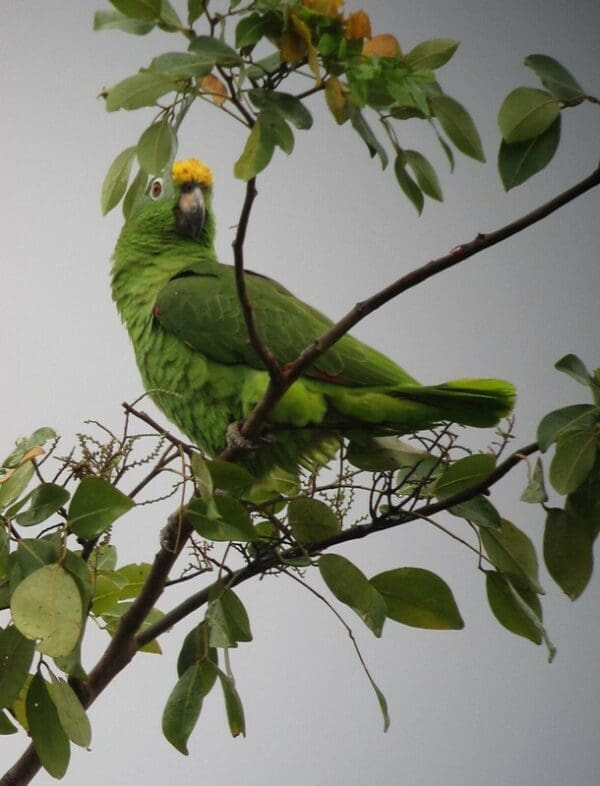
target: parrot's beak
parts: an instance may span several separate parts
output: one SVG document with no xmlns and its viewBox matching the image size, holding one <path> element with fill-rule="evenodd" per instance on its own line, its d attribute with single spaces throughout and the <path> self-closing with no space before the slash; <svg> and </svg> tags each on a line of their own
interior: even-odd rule
<svg viewBox="0 0 600 786">
<path fill-rule="evenodd" d="M 175 212 L 177 231 L 191 238 L 196 241 L 199 241 L 205 221 L 205 206 L 203 193 L 201 188 L 198 184 L 190 183 L 182 185 L 179 199 L 175 208 Z"/>
</svg>

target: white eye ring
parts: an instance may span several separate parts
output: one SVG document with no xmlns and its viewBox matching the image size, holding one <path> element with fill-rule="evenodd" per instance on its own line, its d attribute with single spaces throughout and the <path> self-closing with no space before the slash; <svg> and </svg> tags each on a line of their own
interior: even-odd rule
<svg viewBox="0 0 600 786">
<path fill-rule="evenodd" d="M 158 200 L 162 196 L 163 192 L 163 182 L 162 178 L 158 177 L 152 181 L 150 186 L 149 193 L 150 197 L 154 200 Z"/>
</svg>

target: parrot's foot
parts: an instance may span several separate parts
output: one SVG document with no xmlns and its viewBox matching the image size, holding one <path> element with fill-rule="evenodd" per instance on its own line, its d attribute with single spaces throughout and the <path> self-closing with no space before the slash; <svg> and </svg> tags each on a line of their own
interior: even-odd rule
<svg viewBox="0 0 600 786">
<path fill-rule="evenodd" d="M 243 421 L 234 421 L 227 427 L 226 436 L 226 442 L 228 447 L 247 450 L 254 449 L 255 445 L 249 440 L 244 437 L 241 432 L 241 428 L 243 424 Z"/>
</svg>

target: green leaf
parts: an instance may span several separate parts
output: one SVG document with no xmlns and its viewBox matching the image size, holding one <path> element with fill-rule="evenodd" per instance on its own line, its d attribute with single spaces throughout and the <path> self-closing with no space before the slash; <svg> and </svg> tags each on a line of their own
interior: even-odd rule
<svg viewBox="0 0 600 786">
<path fill-rule="evenodd" d="M 9 477 L 0 484 L 0 511 L 10 505 L 19 497 L 29 484 L 34 474 L 34 466 L 32 461 L 27 461 L 16 468 Z"/>
<path fill-rule="evenodd" d="M 112 571 L 99 571 L 96 576 L 94 591 L 92 602 L 92 611 L 94 615 L 100 616 L 112 610 L 118 603 L 121 599 L 121 592 L 126 584 L 126 579 L 120 576 L 116 572 Z"/>
<path fill-rule="evenodd" d="M 120 109 L 133 110 L 143 107 L 155 105 L 158 98 L 176 89 L 176 83 L 170 76 L 150 71 L 145 71 L 126 78 L 108 89 L 105 104 L 107 111 L 115 111 Z"/>
<path fill-rule="evenodd" d="M 373 577 L 370 582 L 384 598 L 387 608 L 387 616 L 392 620 L 415 627 L 431 629 L 462 629 L 464 624 L 451 591 L 447 584 L 437 575 L 425 569 L 406 567 L 386 571 Z"/>
<path fill-rule="evenodd" d="M 390 471 L 408 467 L 413 468 L 430 456 L 424 451 L 415 449 L 413 446 L 395 437 L 373 437 L 369 438 L 361 436 L 360 438 L 353 438 L 349 443 L 346 455 L 347 460 L 357 468 L 373 472 Z"/>
<path fill-rule="evenodd" d="M 100 199 L 100 206 L 101 208 L 103 217 L 120 202 L 127 188 L 131 171 L 131 166 L 135 157 L 136 148 L 134 146 L 126 148 L 120 152 L 110 166 L 102 184 L 102 193 Z"/>
<path fill-rule="evenodd" d="M 34 642 L 21 634 L 15 626 L 11 625 L 4 629 L 0 629 L 0 707 L 11 706 L 16 699 L 25 683 L 34 653 Z"/>
<path fill-rule="evenodd" d="M 327 586 L 336 598 L 353 609 L 375 635 L 380 638 L 386 615 L 386 603 L 359 568 L 342 556 L 333 554 L 327 554 L 320 557 L 319 562 L 319 571 Z"/>
<path fill-rule="evenodd" d="M 378 140 L 359 109 L 350 100 L 347 104 L 348 113 L 353 127 L 368 147 L 369 153 L 372 159 L 376 154 L 379 158 L 381 163 L 382 169 L 385 169 L 388 163 L 388 157 L 386 151 Z"/>
<path fill-rule="evenodd" d="M 149 126 L 140 136 L 137 146 L 137 155 L 141 168 L 145 171 L 151 173 L 160 173 L 175 154 L 177 145 L 177 139 L 175 133 L 168 120 L 164 119 Z"/>
<path fill-rule="evenodd" d="M 129 611 L 134 601 L 125 601 L 119 603 L 108 611 L 103 613 L 102 617 L 106 623 L 106 628 L 111 637 L 115 634 L 122 617 Z M 153 608 L 148 614 L 138 630 L 138 634 L 144 632 L 155 623 L 159 621 L 164 617 L 164 613 L 157 608 Z M 146 652 L 152 654 L 163 654 L 160 646 L 156 640 L 152 640 L 141 648 L 141 652 Z"/>
<path fill-rule="evenodd" d="M 560 371 L 570 376 L 581 384 L 587 387 L 592 387 L 594 383 L 593 378 L 582 361 L 578 357 L 573 354 L 567 354 L 555 363 L 555 368 Z"/>
<path fill-rule="evenodd" d="M 286 120 L 293 124 L 298 130 L 305 130 L 311 128 L 313 122 L 312 115 L 300 100 L 291 94 L 277 91 L 272 91 L 261 89 L 253 89 L 248 92 L 248 95 L 253 104 L 260 110 L 264 110 L 269 109 L 277 112 Z"/>
<path fill-rule="evenodd" d="M 217 649 L 209 646 L 209 640 L 210 632 L 209 627 L 206 621 L 203 621 L 186 635 L 180 651 L 177 663 L 177 672 L 179 677 L 183 676 L 186 670 L 196 662 L 208 658 L 216 665 L 218 661 Z"/>
<path fill-rule="evenodd" d="M 57 711 L 61 727 L 70 740 L 81 747 L 87 748 L 91 742 L 91 727 L 86 712 L 74 691 L 66 681 L 57 677 L 51 672 L 51 684 L 46 686 Z"/>
<path fill-rule="evenodd" d="M 435 488 L 435 494 L 439 500 L 443 501 L 459 493 L 476 486 L 485 481 L 495 468 L 495 457 L 490 454 L 474 454 L 454 462 L 440 477 Z"/>
<path fill-rule="evenodd" d="M 203 700 L 214 684 L 216 677 L 216 667 L 210 660 L 196 662 L 188 668 L 176 684 L 167 701 L 162 718 L 162 731 L 167 740 L 179 751 L 185 755 L 189 752 L 187 746 L 188 739 L 195 726 L 201 711 Z"/>
<path fill-rule="evenodd" d="M 110 526 L 121 516 L 134 506 L 134 501 L 100 477 L 87 477 L 80 482 L 71 500 L 68 512 L 68 520 L 70 531 L 79 537 L 85 539 L 92 539 L 98 536 Z"/>
<path fill-rule="evenodd" d="M 242 17 L 236 28 L 235 35 L 235 45 L 237 49 L 253 46 L 259 42 L 266 34 L 268 27 L 265 17 L 260 14 L 253 12 L 247 16 Z"/>
<path fill-rule="evenodd" d="M 182 22 L 169 0 L 161 0 L 161 7 L 159 27 L 162 30 L 169 32 L 185 32 Z"/>
<path fill-rule="evenodd" d="M 220 594 L 216 594 L 209 602 L 206 614 L 206 619 L 210 627 L 209 643 L 211 647 L 236 647 L 238 642 L 251 642 L 252 637 L 248 615 L 242 602 L 232 590 L 227 590 Z"/>
<path fill-rule="evenodd" d="M 118 11 L 103 10 L 95 11 L 93 25 L 93 30 L 97 31 L 111 29 L 116 29 L 131 34 L 140 35 L 144 35 L 148 33 L 153 29 L 155 25 L 154 21 L 146 21 L 134 19 L 123 14 Z"/>
<path fill-rule="evenodd" d="M 148 175 L 141 168 L 137 173 L 125 195 L 123 202 L 122 209 L 123 215 L 126 221 L 131 216 L 145 192 L 148 181 Z"/>
<path fill-rule="evenodd" d="M 583 89 L 566 68 L 553 58 L 546 55 L 536 54 L 526 56 L 524 64 L 533 70 L 541 80 L 544 86 L 554 95 L 561 100 L 572 101 L 579 98 L 583 99 L 585 95 L 585 91 Z"/>
<path fill-rule="evenodd" d="M 13 724 L 8 717 L 3 711 L 0 711 L 0 735 L 8 735 L 12 734 L 17 733 L 18 729 Z"/>
<path fill-rule="evenodd" d="M 243 151 L 240 157 L 236 162 L 234 166 L 234 175 L 237 179 L 248 181 L 254 177 L 268 165 L 273 155 L 275 144 L 273 138 L 263 127 L 261 123 L 257 119 L 248 137 Z"/>
<path fill-rule="evenodd" d="M 466 155 L 476 160 L 484 162 L 485 158 L 479 134 L 472 119 L 467 111 L 461 104 L 451 97 L 445 95 L 433 96 L 429 99 L 433 112 L 440 122 L 445 132 L 457 148 Z"/>
<path fill-rule="evenodd" d="M 33 432 L 29 437 L 18 440 L 16 447 L 6 458 L 1 465 L 4 468 L 17 468 L 25 457 L 32 449 L 42 447 L 47 441 L 57 439 L 56 431 L 48 427 L 42 427 Z"/>
<path fill-rule="evenodd" d="M 46 684 L 40 674 L 36 673 L 31 680 L 26 699 L 26 714 L 33 745 L 43 767 L 53 777 L 59 779 L 66 773 L 70 759 L 70 746 L 68 738 L 62 728 L 56 708 L 50 697 Z"/>
<path fill-rule="evenodd" d="M 11 611 L 14 623 L 21 633 L 29 639 L 37 640 L 37 650 L 52 657 L 67 655 L 77 644 L 83 625 L 83 608 L 81 596 L 75 579 L 58 564 L 43 566 L 29 575 L 18 585 L 11 599 Z"/>
<path fill-rule="evenodd" d="M 60 535 L 55 534 L 36 539 L 22 538 L 19 542 L 16 554 L 16 563 L 13 567 L 11 575 L 11 582 L 12 584 L 16 573 L 21 573 L 21 578 L 24 578 L 37 570 L 44 565 L 49 565 L 58 562 L 60 556 L 63 549 Z"/>
<path fill-rule="evenodd" d="M 326 539 L 335 535 L 340 532 L 341 526 L 336 514 L 329 506 L 322 501 L 305 497 L 300 497 L 291 500 L 288 506 L 288 521 L 295 539 L 300 543 L 310 543 Z"/>
<path fill-rule="evenodd" d="M 548 509 L 544 535 L 544 558 L 547 569 L 552 577 L 570 599 L 574 600 L 580 596 L 589 582 L 593 571 L 593 548 L 588 529 L 584 521 L 558 508 Z"/>
<path fill-rule="evenodd" d="M 133 563 L 122 566 L 114 575 L 119 577 L 123 582 L 119 592 L 119 599 L 123 600 L 137 597 L 145 583 L 151 571 L 152 567 L 150 563 Z"/>
<path fill-rule="evenodd" d="M 543 638 L 541 631 L 542 608 L 538 596 L 529 590 L 512 590 L 506 577 L 500 573 L 489 571 L 486 575 L 486 586 L 488 602 L 495 617 L 505 628 L 517 635 L 522 636 L 537 644 L 541 644 Z M 535 624 L 530 615 L 523 610 L 522 604 L 527 604 L 532 614 L 540 620 L 540 624 Z M 522 603 L 521 605 L 515 597 L 515 592 L 520 596 Z"/>
<path fill-rule="evenodd" d="M 537 440 L 541 451 L 545 452 L 558 438 L 574 431 L 581 431 L 592 428 L 600 416 L 600 409 L 590 404 L 576 404 L 554 410 L 543 417 L 537 429 Z"/>
<path fill-rule="evenodd" d="M 210 73 L 213 66 L 211 63 L 207 63 L 205 58 L 201 55 L 188 52 L 168 52 L 155 57 L 151 62 L 149 68 L 152 72 L 160 74 L 173 80 L 189 79 L 195 77 L 202 77 Z"/>
<path fill-rule="evenodd" d="M 435 70 L 446 64 L 454 54 L 459 44 L 458 41 L 451 39 L 431 39 L 423 42 L 415 46 L 405 57 L 406 62 L 414 69 L 425 70 Z"/>
<path fill-rule="evenodd" d="M 447 510 L 451 514 L 465 519 L 478 526 L 499 529 L 501 525 L 501 517 L 494 505 L 484 495 L 479 495 L 469 500 L 455 505 Z"/>
<path fill-rule="evenodd" d="M 205 12 L 206 5 L 207 0 L 188 0 L 187 4 L 188 12 L 188 23 L 190 26 Z"/>
<path fill-rule="evenodd" d="M 525 141 L 510 144 L 503 140 L 500 147 L 498 159 L 498 168 L 506 192 L 523 183 L 548 165 L 554 156 L 560 140 L 561 120 L 560 114 L 549 127 L 541 134 Z"/>
<path fill-rule="evenodd" d="M 402 190 L 415 207 L 420 216 L 424 206 L 424 198 L 421 189 L 408 173 L 405 166 L 403 153 L 399 153 L 395 160 L 394 169 L 397 180 Z"/>
<path fill-rule="evenodd" d="M 206 462 L 214 487 L 218 489 L 223 490 L 236 497 L 243 497 L 246 492 L 251 488 L 254 482 L 254 478 L 244 467 L 228 462 L 216 460 Z"/>
<path fill-rule="evenodd" d="M 208 505 L 211 503 L 214 492 L 212 477 L 207 463 L 198 453 L 194 452 L 191 459 L 191 467 L 194 477 L 197 489 L 200 494 L 201 499 Z"/>
<path fill-rule="evenodd" d="M 413 150 L 403 150 L 404 160 L 412 170 L 416 178 L 419 188 L 429 197 L 439 201 L 443 201 L 443 196 L 441 188 L 436 172 L 426 157 L 417 151 Z"/>
<path fill-rule="evenodd" d="M 274 144 L 281 148 L 288 155 L 293 151 L 294 143 L 293 133 L 285 120 L 275 111 L 263 110 L 257 120 L 261 125 L 264 133 L 269 135 L 272 139 Z"/>
<path fill-rule="evenodd" d="M 539 594 L 545 594 L 538 580 L 538 564 L 535 549 L 531 541 L 527 535 L 506 519 L 502 519 L 500 530 L 480 529 L 479 533 L 484 547 L 492 564 L 512 581 L 518 589 L 531 590 Z"/>
<path fill-rule="evenodd" d="M 229 727 L 233 738 L 241 735 L 245 737 L 246 729 L 244 712 L 242 703 L 232 678 L 219 670 L 218 674 L 221 684 Z"/>
<path fill-rule="evenodd" d="M 598 441 L 598 435 L 595 430 L 569 432 L 559 437 L 556 444 L 555 453 L 550 466 L 549 475 L 550 481 L 558 493 L 566 495 L 576 490 L 586 478 L 594 465 Z"/>
<path fill-rule="evenodd" d="M 65 489 L 53 483 L 42 483 L 28 495 L 29 507 L 26 511 L 17 514 L 15 518 L 16 522 L 22 526 L 28 526 L 37 524 L 43 522 L 48 518 L 69 500 L 69 492 Z"/>
<path fill-rule="evenodd" d="M 548 498 L 545 488 L 542 461 L 538 458 L 533 472 L 527 486 L 523 492 L 520 499 L 525 503 L 542 504 L 546 502 Z"/>
<path fill-rule="evenodd" d="M 501 105 L 498 116 L 498 123 L 504 140 L 509 143 L 522 142 L 537 137 L 549 128 L 560 114 L 560 102 L 548 92 L 535 88 L 520 87 L 508 94 Z"/>
<path fill-rule="evenodd" d="M 216 511 L 216 518 L 211 512 L 205 502 L 200 499 L 193 500 L 187 508 L 187 512 L 193 527 L 203 538 L 214 541 L 226 541 L 247 542 L 255 539 L 255 533 L 249 513 L 246 509 L 235 497 L 220 495 L 214 497 L 213 501 Z"/>
<path fill-rule="evenodd" d="M 211 66 L 218 65 L 226 67 L 234 66 L 241 63 L 241 57 L 236 51 L 226 44 L 218 39 L 207 36 L 196 36 L 192 40 L 189 46 L 189 51 L 200 56 L 206 64 Z"/>
<path fill-rule="evenodd" d="M 110 0 L 111 4 L 120 12 L 130 18 L 144 20 L 153 20 L 159 18 L 161 10 L 161 0 Z"/>
<path fill-rule="evenodd" d="M 593 468 L 581 485 L 567 497 L 565 508 L 569 514 L 578 518 L 585 526 L 592 543 L 600 532 L 600 450 Z"/>
</svg>

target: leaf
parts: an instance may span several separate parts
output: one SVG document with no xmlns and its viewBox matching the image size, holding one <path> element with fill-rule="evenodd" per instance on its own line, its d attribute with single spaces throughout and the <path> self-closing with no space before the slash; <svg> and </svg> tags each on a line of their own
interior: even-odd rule
<svg viewBox="0 0 600 786">
<path fill-rule="evenodd" d="M 574 431 L 582 431 L 593 427 L 595 422 L 600 418 L 600 410 L 590 404 L 576 404 L 554 410 L 543 417 L 537 429 L 537 440 L 541 451 L 545 452 L 558 438 Z"/>
<path fill-rule="evenodd" d="M 26 680 L 33 657 L 34 651 L 34 642 L 22 635 L 13 624 L 4 629 L 0 629 L 0 707 L 11 706 L 18 696 Z"/>
<path fill-rule="evenodd" d="M 141 168 L 137 173 L 125 195 L 122 206 L 122 210 L 125 220 L 129 219 L 145 192 L 148 180 L 148 175 Z"/>
<path fill-rule="evenodd" d="M 150 32 L 155 26 L 155 22 L 134 19 L 123 14 L 118 11 L 103 10 L 95 11 L 93 25 L 93 30 L 97 31 L 111 29 L 116 29 L 131 34 L 140 35 L 144 35 Z"/>
<path fill-rule="evenodd" d="M 68 512 L 68 522 L 70 531 L 79 537 L 85 539 L 92 539 L 98 536 L 110 526 L 121 516 L 133 507 L 135 503 L 131 499 L 100 477 L 87 477 L 80 482 L 71 500 Z"/>
<path fill-rule="evenodd" d="M 94 615 L 101 616 L 112 610 L 118 603 L 121 598 L 121 591 L 126 585 L 126 580 L 113 570 L 97 572 L 92 602 L 92 611 Z"/>
<path fill-rule="evenodd" d="M 420 216 L 424 206 L 424 198 L 421 189 L 408 173 L 405 166 L 403 153 L 400 153 L 395 160 L 394 169 L 397 180 L 402 190 L 415 207 Z"/>
<path fill-rule="evenodd" d="M 504 140 L 509 143 L 522 142 L 537 137 L 549 128 L 560 114 L 560 102 L 548 92 L 535 88 L 520 87 L 508 94 L 501 105 L 498 116 L 498 123 Z"/>
<path fill-rule="evenodd" d="M 542 615 L 542 608 L 538 596 L 530 590 L 512 590 L 506 577 L 500 573 L 489 571 L 486 575 L 486 588 L 489 605 L 496 619 L 507 629 L 517 635 L 524 637 L 537 644 L 542 644 L 542 634 L 540 630 Z M 530 607 L 531 613 L 540 619 L 540 624 L 536 625 L 513 596 L 516 591 L 521 598 L 523 603 Z"/>
<path fill-rule="evenodd" d="M 544 484 L 543 467 L 541 460 L 538 457 L 534 470 L 527 486 L 521 496 L 520 500 L 527 503 L 540 504 L 545 503 L 548 499 Z"/>
<path fill-rule="evenodd" d="M 2 463 L 3 468 L 10 467 L 15 468 L 27 461 L 44 452 L 44 450 L 32 453 L 33 449 L 42 447 L 47 441 L 57 439 L 57 435 L 55 431 L 48 427 L 42 427 L 33 432 L 29 437 L 18 440 L 16 447 Z"/>
<path fill-rule="evenodd" d="M 28 461 L 14 469 L 8 478 L 0 483 L 0 510 L 6 508 L 17 499 L 28 486 L 33 476 L 35 470 L 32 462 Z"/>
<path fill-rule="evenodd" d="M 539 594 L 545 594 L 538 580 L 538 564 L 535 549 L 527 535 L 506 519 L 502 519 L 500 530 L 480 529 L 479 533 L 484 547 L 492 564 L 502 573 L 506 574 L 509 579 L 514 582 L 517 588 L 531 590 Z"/>
<path fill-rule="evenodd" d="M 31 493 L 28 497 L 29 501 L 29 507 L 26 511 L 18 513 L 15 518 L 16 522 L 22 526 L 28 526 L 37 524 L 43 522 L 67 502 L 70 496 L 67 490 L 53 483 L 42 483 L 35 489 Z"/>
<path fill-rule="evenodd" d="M 169 76 L 150 71 L 145 71 L 126 78 L 107 90 L 105 104 L 107 111 L 115 111 L 120 109 L 133 110 L 147 106 L 153 106 L 160 97 L 176 89 L 176 82 Z"/>
<path fill-rule="evenodd" d="M 353 127 L 368 147 L 369 153 L 372 159 L 376 154 L 379 158 L 381 163 L 382 169 L 385 169 L 388 163 L 387 153 L 378 140 L 359 109 L 350 100 L 347 104 L 348 113 Z"/>
<path fill-rule="evenodd" d="M 258 119 L 254 125 L 247 140 L 243 151 L 241 155 L 234 165 L 234 175 L 237 179 L 248 181 L 254 177 L 268 165 L 272 157 L 275 145 L 273 139 L 264 129 Z"/>
<path fill-rule="evenodd" d="M 208 505 L 212 501 L 214 490 L 212 477 L 206 461 L 198 453 L 194 452 L 191 459 L 191 467 L 194 477 L 197 489 L 200 494 L 201 499 Z"/>
<path fill-rule="evenodd" d="M 465 519 L 478 526 L 486 527 L 494 529 L 499 529 L 501 525 L 501 520 L 500 515 L 492 503 L 483 494 L 449 508 L 448 512 L 454 515 Z"/>
<path fill-rule="evenodd" d="M 43 767 L 53 777 L 59 779 L 66 773 L 70 759 L 70 748 L 69 741 L 61 726 L 56 708 L 50 697 L 46 684 L 40 674 L 36 673 L 31 680 L 26 699 L 26 712 L 28 725 L 33 745 Z"/>
<path fill-rule="evenodd" d="M 209 627 L 206 621 L 203 621 L 186 635 L 180 651 L 177 663 L 177 673 L 180 678 L 188 668 L 196 662 L 208 658 L 216 665 L 218 661 L 217 649 L 209 646 L 209 638 L 210 632 Z"/>
<path fill-rule="evenodd" d="M 106 628 L 111 637 L 115 634 L 122 617 L 129 611 L 134 601 L 125 601 L 119 603 L 108 611 L 103 613 L 102 617 L 106 623 Z M 138 629 L 138 634 L 145 632 L 150 627 L 155 623 L 161 620 L 164 616 L 163 612 L 156 608 L 152 608 Z M 156 640 L 153 640 L 141 647 L 141 651 L 152 654 L 163 654 L 160 646 Z"/>
<path fill-rule="evenodd" d="M 150 71 L 160 74 L 172 80 L 186 80 L 195 77 L 204 77 L 209 73 L 212 67 L 212 63 L 207 61 L 205 57 L 200 54 L 188 52 L 166 52 L 154 58 L 151 62 L 149 67 Z"/>
<path fill-rule="evenodd" d="M 525 141 L 510 144 L 503 140 L 500 147 L 498 159 L 498 168 L 506 192 L 523 183 L 548 165 L 554 156 L 560 140 L 561 120 L 560 114 L 553 123 L 540 135 Z"/>
<path fill-rule="evenodd" d="M 188 24 L 191 26 L 204 12 L 206 8 L 207 0 L 188 0 L 187 4 L 188 12 Z"/>
<path fill-rule="evenodd" d="M 241 735 L 245 737 L 246 731 L 244 712 L 242 703 L 234 683 L 233 679 L 219 669 L 218 676 L 221 684 L 229 727 L 233 738 Z"/>
<path fill-rule="evenodd" d="M 595 430 L 576 431 L 561 435 L 558 439 L 556 444 L 555 453 L 550 466 L 549 475 L 550 481 L 558 493 L 566 495 L 576 490 L 586 478 L 594 464 L 597 450 L 598 436 Z"/>
<path fill-rule="evenodd" d="M 168 698 L 162 717 L 162 730 L 165 737 L 175 748 L 185 755 L 188 755 L 187 741 L 197 722 L 202 706 L 203 700 L 214 684 L 216 677 L 216 667 L 211 661 L 206 660 L 196 662 L 186 670 L 176 684 Z"/>
<path fill-rule="evenodd" d="M 464 624 L 451 591 L 447 584 L 437 575 L 425 569 L 406 567 L 386 571 L 371 578 L 370 582 L 384 598 L 387 608 L 387 616 L 392 620 L 415 627 L 431 629 L 462 629 Z"/>
<path fill-rule="evenodd" d="M 256 45 L 266 34 L 268 27 L 265 17 L 259 13 L 253 12 L 247 16 L 242 17 L 236 28 L 235 35 L 235 48 L 239 49 Z"/>
<path fill-rule="evenodd" d="M 209 643 L 211 647 L 236 647 L 238 642 L 251 642 L 252 637 L 248 615 L 242 602 L 232 590 L 221 591 L 217 589 L 218 594 L 210 600 L 206 614 L 206 619 L 210 627 Z"/>
<path fill-rule="evenodd" d="M 211 101 L 217 106 L 222 106 L 225 102 L 228 96 L 227 88 L 224 82 L 219 78 L 210 73 L 202 78 L 200 85 L 200 90 L 204 93 L 210 96 Z"/>
<path fill-rule="evenodd" d="M 425 70 L 435 70 L 446 64 L 454 54 L 459 44 L 458 41 L 451 39 L 431 39 L 423 42 L 415 46 L 405 57 L 406 63 L 414 69 Z"/>
<path fill-rule="evenodd" d="M 119 11 L 123 14 L 134 19 L 149 20 L 158 19 L 161 11 L 161 0 L 110 0 L 111 4 Z"/>
<path fill-rule="evenodd" d="M 83 625 L 83 609 L 81 596 L 75 579 L 57 563 L 43 566 L 26 577 L 18 586 L 14 592 L 11 601 L 11 611 L 14 623 L 20 632 L 29 639 L 37 640 L 37 650 L 52 657 L 67 655 L 77 644 Z"/>
<path fill-rule="evenodd" d="M 328 588 L 338 600 L 352 608 L 375 635 L 378 639 L 381 635 L 386 615 L 386 603 L 359 568 L 342 556 L 333 554 L 327 554 L 320 557 L 319 562 L 319 571 Z"/>
<path fill-rule="evenodd" d="M 338 125 L 343 125 L 349 118 L 347 103 L 348 102 L 346 94 L 339 79 L 332 75 L 327 80 L 325 84 L 325 97 L 327 105 L 335 120 Z"/>
<path fill-rule="evenodd" d="M 151 563 L 132 563 L 123 566 L 117 570 L 115 575 L 124 582 L 121 586 L 119 593 L 119 599 L 136 598 L 144 585 L 151 571 Z"/>
<path fill-rule="evenodd" d="M 335 535 L 340 532 L 341 526 L 337 516 L 333 510 L 322 501 L 305 497 L 300 497 L 291 500 L 288 506 L 288 521 L 295 539 L 300 543 L 309 543 L 324 540 Z"/>
<path fill-rule="evenodd" d="M 57 711 L 61 727 L 69 739 L 76 744 L 85 748 L 91 744 L 91 727 L 86 712 L 74 691 L 66 681 L 57 677 L 51 672 L 51 684 L 46 686 Z"/>
<path fill-rule="evenodd" d="M 228 462 L 217 460 L 209 460 L 206 464 L 215 488 L 223 490 L 234 496 L 241 497 L 251 488 L 254 482 L 254 478 L 247 469 L 239 465 Z"/>
<path fill-rule="evenodd" d="M 293 151 L 294 143 L 293 133 L 287 123 L 278 112 L 267 110 L 263 110 L 260 115 L 257 122 L 260 121 L 265 134 L 269 135 L 273 141 L 273 143 L 282 149 L 288 155 Z"/>
<path fill-rule="evenodd" d="M 550 508 L 547 514 L 544 536 L 544 558 L 546 566 L 551 576 L 571 600 L 577 599 L 583 592 L 590 580 L 593 570 L 593 550 L 589 532 L 584 521 L 559 508 Z"/>
<path fill-rule="evenodd" d="M 435 494 L 440 501 L 444 501 L 461 492 L 479 485 L 487 479 L 495 467 L 495 457 L 490 454 L 474 454 L 454 462 L 440 477 L 435 487 Z"/>
<path fill-rule="evenodd" d="M 175 154 L 177 145 L 177 139 L 175 133 L 168 120 L 164 119 L 157 123 L 153 123 L 143 132 L 138 141 L 137 148 L 137 156 L 141 167 L 146 173 L 160 173 Z"/>
<path fill-rule="evenodd" d="M 554 95 L 558 98 L 568 101 L 572 101 L 579 98 L 583 99 L 586 93 L 566 68 L 553 58 L 546 55 L 534 54 L 526 57 L 524 61 L 525 66 L 531 68 L 538 76 L 541 80 L 544 86 Z"/>
<path fill-rule="evenodd" d="M 195 499 L 188 505 L 187 512 L 192 526 L 203 538 L 214 541 L 248 542 L 255 539 L 255 533 L 249 513 L 246 509 L 235 497 L 220 495 L 213 498 L 213 502 L 217 516 L 212 515 L 206 503 L 200 499 Z"/>
<path fill-rule="evenodd" d="M 565 508 L 568 513 L 576 517 L 584 524 L 592 544 L 600 532 L 600 452 L 598 452 L 595 464 L 588 476 L 576 490 L 567 497 Z"/>
<path fill-rule="evenodd" d="M 403 150 L 404 160 L 411 168 L 416 178 L 419 188 L 428 196 L 439 201 L 443 201 L 443 196 L 441 188 L 436 172 L 426 157 L 417 151 L 413 150 Z"/>
<path fill-rule="evenodd" d="M 169 0 L 161 0 L 161 5 L 160 20 L 158 25 L 160 29 L 169 32 L 186 32 L 180 19 Z"/>
<path fill-rule="evenodd" d="M 578 357 L 573 354 L 567 354 L 555 363 L 555 368 L 560 371 L 570 376 L 581 384 L 587 387 L 592 387 L 594 383 L 593 378 L 582 361 Z"/>
<path fill-rule="evenodd" d="M 363 437 L 359 438 L 353 438 L 349 443 L 346 455 L 347 460 L 357 468 L 373 472 L 388 471 L 409 467 L 413 468 L 430 456 L 425 451 L 416 449 L 411 445 L 395 437 Z"/>
<path fill-rule="evenodd" d="M 470 115 L 462 105 L 454 99 L 445 95 L 435 96 L 430 96 L 431 109 L 438 119 L 447 135 L 457 148 L 466 155 L 476 160 L 484 162 L 485 158 L 479 134 Z"/>
<path fill-rule="evenodd" d="M 241 57 L 236 51 L 226 44 L 218 39 L 207 36 L 195 36 L 192 40 L 189 46 L 189 51 L 201 57 L 207 65 L 213 66 L 218 65 L 225 67 L 229 67 L 237 65 L 241 63 Z"/>
<path fill-rule="evenodd" d="M 248 95 L 253 104 L 260 110 L 269 109 L 278 113 L 286 120 L 293 124 L 297 129 L 302 130 L 310 129 L 313 123 L 312 116 L 310 112 L 298 98 L 291 94 L 278 91 L 272 91 L 261 89 L 253 89 L 248 92 Z"/>
</svg>

